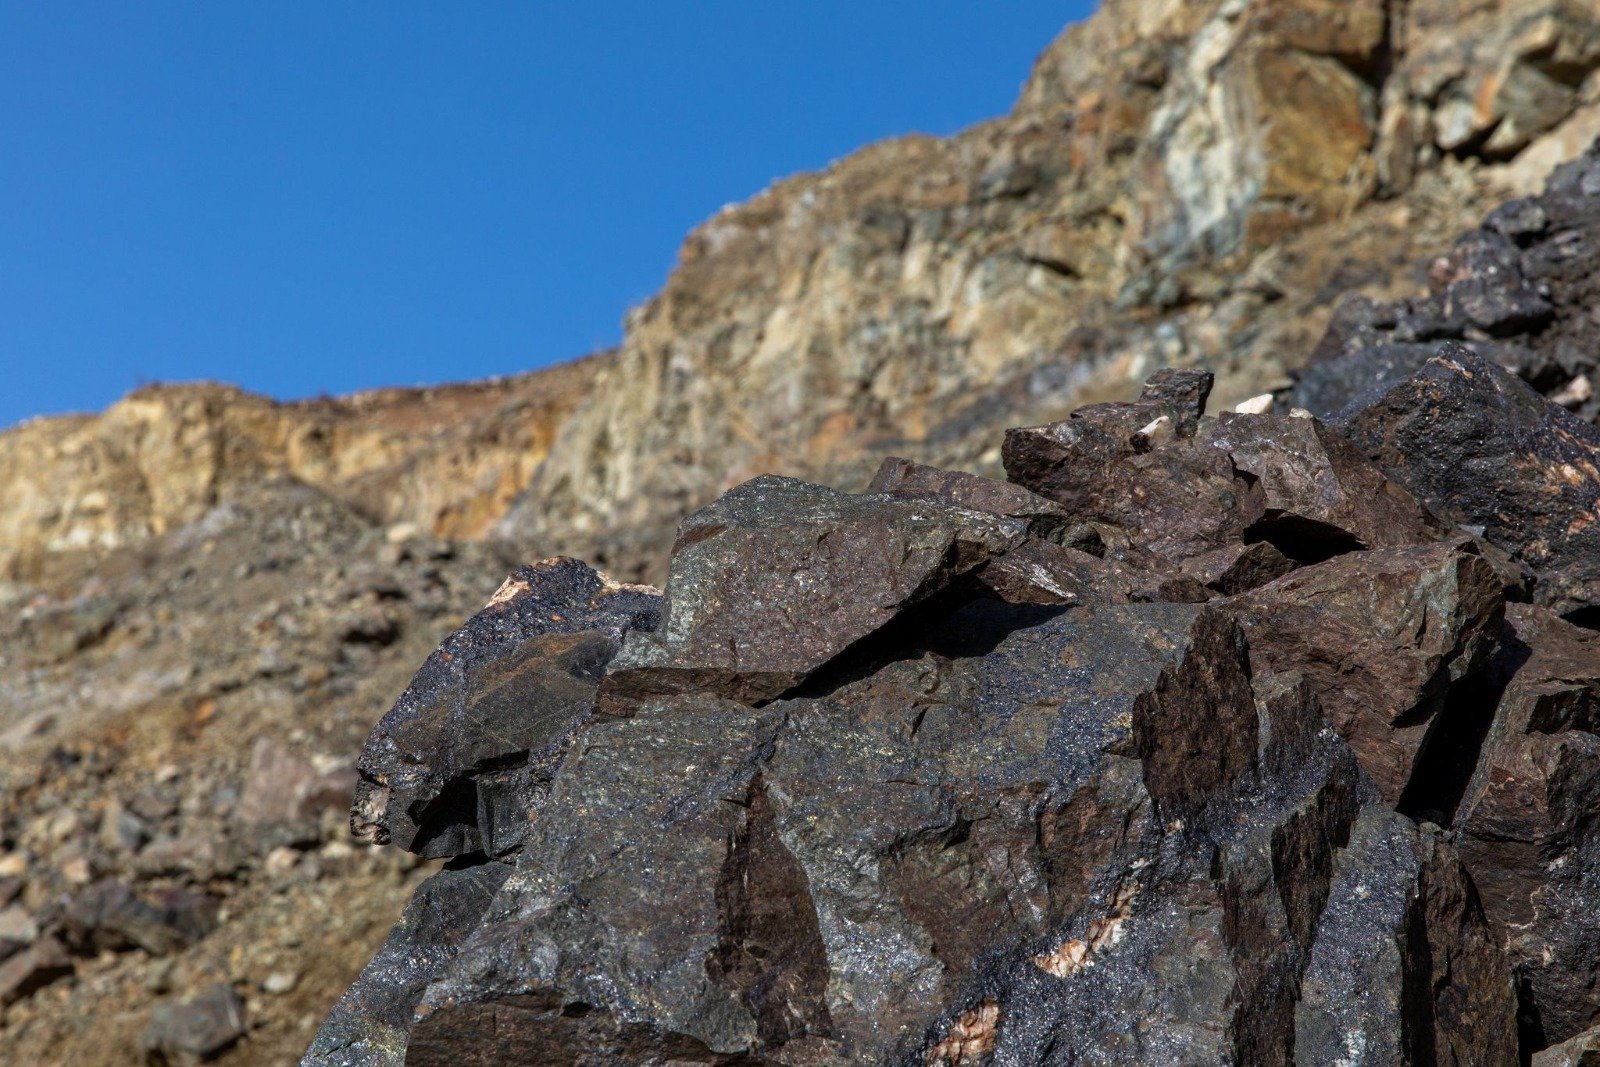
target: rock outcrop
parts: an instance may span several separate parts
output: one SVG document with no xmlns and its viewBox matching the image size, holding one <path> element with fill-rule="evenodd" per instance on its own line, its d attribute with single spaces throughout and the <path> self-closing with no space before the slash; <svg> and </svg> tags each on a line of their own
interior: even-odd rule
<svg viewBox="0 0 1600 1067">
<path fill-rule="evenodd" d="M 1298 1062 L 1582 1062 L 1595 1048 L 1594 494 L 1600 161 L 1581 154 L 1600 132 L 1594 0 L 1113 0 L 1042 54 L 1013 113 L 949 139 L 903 138 L 778 185 L 697 229 L 662 294 L 633 314 L 620 352 L 509 380 L 279 405 L 220 386 L 151 386 L 100 415 L 38 421 L 0 433 L 0 1042 L 18 1062 L 290 1061 L 379 1062 L 606 1056 L 614 1061 L 817 1062 L 882 1055 L 948 1063 L 1058 1058 Z M 405 694 L 358 762 L 361 741 L 398 692 Z"/>
<path fill-rule="evenodd" d="M 600 360 L 591 359 L 519 377 L 426 389 L 385 389 L 343 398 L 284 403 L 221 385 L 149 386 L 130 395 L 101 415 L 36 420 L 0 434 L 0 480 L 7 504 L 0 514 L 0 582 L 35 581 L 74 573 L 111 550 L 140 543 L 195 522 L 239 489 L 288 477 L 334 495 L 377 521 L 405 525 L 421 535 L 459 539 L 480 537 L 528 483 L 562 424 L 585 397 Z"/>
<path fill-rule="evenodd" d="M 1593 514 L 1587 497 L 1538 491 L 1564 464 L 1600 463 L 1600 436 L 1554 433 L 1569 413 L 1526 388 L 1525 456 L 1496 470 L 1500 523 L 1469 532 L 1426 506 L 1438 457 L 1349 438 L 1307 413 L 1205 415 L 1208 375 L 1160 372 L 1137 401 L 1088 406 L 1060 423 L 1010 432 L 1004 458 L 1015 485 L 890 459 L 862 496 L 767 476 L 735 488 L 681 524 L 664 592 L 622 591 L 572 560 L 517 571 L 508 590 L 443 645 L 368 742 L 361 763 L 369 784 L 459 776 L 462 751 L 494 753 L 494 772 L 541 783 L 449 809 L 450 824 L 416 833 L 422 802 L 355 805 L 356 829 L 453 863 L 429 883 L 311 1046 L 306 1067 L 546 1061 L 608 1063 L 1346 1063 L 1517 1065 L 1600 1024 L 1600 641 L 1540 604 L 1592 612 L 1600 594 L 1528 556 L 1523 532 L 1543 522 L 1567 530 Z M 1436 451 L 1500 414 L 1497 393 L 1467 389 L 1458 405 L 1405 406 L 1443 366 L 1474 383 L 1504 373 L 1449 344 L 1413 376 L 1344 410 L 1348 427 L 1386 425 L 1426 409 Z M 446 745 L 395 747 L 397 733 L 434 722 L 440 664 L 535 663 L 533 670 L 491 668 L 494 714 L 456 713 Z M 560 620 L 561 647 L 592 649 L 580 690 L 552 657 L 544 624 L 510 625 L 516 604 L 530 620 Z M 1056 598 L 1046 564 L 1054 550 L 1099 579 Z M 634 598 L 624 624 L 572 593 Z M 1234 568 L 1265 545 L 1272 565 Z"/>
<path fill-rule="evenodd" d="M 1068 31 L 1040 57 L 1013 113 L 947 140 L 911 138 L 876 145 L 818 174 L 787 180 L 713 218 L 691 236 L 664 291 L 629 316 L 627 336 L 594 396 L 563 429 L 528 493 L 501 528 L 545 552 L 556 547 L 656 581 L 673 525 L 727 487 L 763 472 L 860 487 L 871 468 L 860 456 L 890 452 L 928 463 L 997 473 L 991 450 L 1001 428 L 1026 420 L 1054 421 L 1086 400 L 1117 395 L 1157 367 L 1206 365 L 1218 371 L 1223 404 L 1261 392 L 1302 361 L 1325 324 L 1330 287 L 1407 285 L 1397 269 L 1471 221 L 1460 209 L 1501 189 L 1532 192 L 1553 164 L 1577 154 L 1600 130 L 1594 73 L 1600 66 L 1600 7 L 1589 0 L 1207 0 L 1189 3 L 1107 0 L 1089 21 Z"/>
</svg>

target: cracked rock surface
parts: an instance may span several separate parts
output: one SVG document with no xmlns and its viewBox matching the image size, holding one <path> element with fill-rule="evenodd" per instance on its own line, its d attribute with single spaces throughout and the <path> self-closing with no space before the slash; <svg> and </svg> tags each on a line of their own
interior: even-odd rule
<svg viewBox="0 0 1600 1067">
<path fill-rule="evenodd" d="M 1583 499 L 1539 492 L 1549 464 L 1600 462 L 1590 435 L 1563 436 L 1555 459 L 1540 434 L 1571 416 L 1513 379 L 1527 461 L 1497 471 L 1498 523 L 1470 524 L 1434 502 L 1426 461 L 1378 447 L 1375 427 L 1402 426 L 1440 375 L 1467 382 L 1449 415 L 1492 422 L 1503 407 L 1473 383 L 1500 379 L 1468 352 L 1448 348 L 1332 425 L 1308 413 L 1206 415 L 1207 375 L 1160 373 L 1135 402 L 1093 405 L 1058 423 L 1007 434 L 1008 483 L 892 459 L 860 496 L 775 477 L 738 486 L 681 525 L 664 591 L 620 586 L 570 559 L 519 570 L 492 604 L 442 645 L 367 743 L 354 819 L 359 831 L 452 863 L 426 884 L 305 1056 L 309 1065 L 584 1064 L 1507 1064 L 1578 1061 L 1600 1020 L 1600 638 L 1583 624 L 1600 599 L 1518 536 L 1531 523 L 1576 525 Z M 411 730 L 438 743 L 396 745 Z"/>
</svg>

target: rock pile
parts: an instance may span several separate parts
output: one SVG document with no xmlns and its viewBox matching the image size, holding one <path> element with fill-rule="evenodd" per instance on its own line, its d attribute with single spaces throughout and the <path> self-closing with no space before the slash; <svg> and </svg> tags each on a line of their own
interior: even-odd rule
<svg viewBox="0 0 1600 1067">
<path fill-rule="evenodd" d="M 306 1064 L 667 1063 L 1278 1063 L 1497 1064 L 1577 1062 L 1600 1017 L 1600 639 L 1591 625 L 1600 594 L 1591 577 L 1600 432 L 1463 347 L 1439 345 L 1415 371 L 1343 407 L 1335 424 L 1305 412 L 1207 415 L 1208 373 L 1161 371 L 1135 402 L 1089 405 L 1060 423 L 1010 431 L 1003 446 L 1008 483 L 891 459 L 860 496 L 770 475 L 738 486 L 682 523 L 664 592 L 617 584 L 570 558 L 524 568 L 432 658 L 365 745 L 353 818 L 358 835 L 450 861 L 428 883 L 314 1040 Z"/>
</svg>

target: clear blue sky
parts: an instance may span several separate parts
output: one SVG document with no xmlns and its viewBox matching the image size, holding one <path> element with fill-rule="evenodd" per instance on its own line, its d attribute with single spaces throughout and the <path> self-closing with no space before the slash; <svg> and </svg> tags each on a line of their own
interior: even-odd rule
<svg viewBox="0 0 1600 1067">
<path fill-rule="evenodd" d="M 821 166 L 867 142 L 908 131 L 948 133 L 1009 108 L 1037 52 L 1093 5 L 1087 0 L 981 0 L 508 4 L 334 2 L 46 3 L 0 0 L 0 427 L 34 414 L 99 409 L 142 381 L 215 378 L 285 398 L 516 372 L 615 344 L 624 311 L 660 287 L 685 232 L 726 203 L 746 198 L 780 176 Z"/>
</svg>

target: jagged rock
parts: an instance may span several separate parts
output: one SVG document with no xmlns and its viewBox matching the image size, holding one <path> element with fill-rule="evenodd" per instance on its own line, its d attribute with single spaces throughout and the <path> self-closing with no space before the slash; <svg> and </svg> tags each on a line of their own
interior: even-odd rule
<svg viewBox="0 0 1600 1067">
<path fill-rule="evenodd" d="M 1070 517 L 1061 506 L 1018 485 L 958 471 L 947 471 L 892 456 L 883 462 L 866 489 L 867 493 L 880 493 L 901 498 L 934 501 L 966 509 L 1025 520 L 1033 536 L 1053 540 L 1063 536 Z"/>
<path fill-rule="evenodd" d="M 1486 539 L 1505 548 L 1538 574 L 1537 598 L 1563 614 L 1600 606 L 1600 431 L 1548 401 L 1503 369 L 1479 360 L 1458 346 L 1448 346 L 1405 381 L 1345 412 L 1341 426 L 1387 473 L 1439 511 L 1481 528 Z"/>
<path fill-rule="evenodd" d="M 1478 729 L 1487 730 L 1455 822 L 1464 855 L 1488 913 L 1501 930 L 1525 988 L 1524 1023 L 1546 1041 L 1562 1041 L 1600 1021 L 1594 990 L 1600 987 L 1600 919 L 1593 904 L 1600 889 L 1600 837 L 1593 829 L 1600 814 L 1600 647 L 1600 635 L 1571 625 L 1531 605 L 1510 605 L 1506 637 L 1489 678 L 1482 708 L 1494 717 Z"/>
<path fill-rule="evenodd" d="M 1437 345 L 1421 343 L 1371 343 L 1363 345 L 1357 340 L 1348 354 L 1318 362 L 1314 361 L 1298 373 L 1296 383 L 1287 395 L 1289 404 L 1324 418 L 1337 420 L 1339 414 L 1359 399 L 1373 392 L 1386 389 L 1407 379 L 1434 355 Z"/>
<path fill-rule="evenodd" d="M 1410 788 L 1413 813 L 1436 807 L 1452 810 L 1463 783 L 1434 783 L 1420 766 L 1429 734 L 1452 730 L 1459 711 L 1447 701 L 1453 685 L 1483 669 L 1496 647 L 1503 619 L 1503 585 L 1491 567 L 1468 547 L 1444 544 L 1348 554 L 1298 571 L 1229 602 L 1249 634 L 1252 658 L 1262 670 L 1303 673 L 1316 691 L 1329 718 L 1354 751 L 1388 803 L 1399 805 Z"/>
<path fill-rule="evenodd" d="M 774 478 L 746 485 L 684 524 L 657 633 L 635 632 L 601 684 L 603 713 L 580 725 L 504 881 L 470 933 L 453 924 L 442 952 L 402 923 L 384 956 L 430 962 L 396 970 L 405 998 L 379 1001 L 394 1019 L 415 1003 L 410 1036 L 385 1028 L 388 1054 L 411 1063 L 488 1062 L 512 1048 L 608 1063 L 671 1056 L 698 1062 L 1291 1062 L 1333 1062 L 1366 1049 L 1376 1062 L 1517 1063 L 1520 1053 L 1513 965 L 1453 849 L 1412 819 L 1451 821 L 1487 724 L 1469 700 L 1502 636 L 1506 582 L 1466 541 L 1453 537 L 1332 430 L 1312 420 L 1254 416 L 1194 424 L 1133 443 L 1115 463 L 1172 452 L 1215 457 L 1255 491 L 1253 516 L 1318 563 L 1301 566 L 1240 520 L 1223 551 L 1166 570 L 1219 604 L 1028 599 L 1019 577 L 1051 551 L 1098 581 L 1117 574 L 1105 560 L 1031 535 L 1018 513 L 1052 513 L 1022 492 L 896 463 L 878 481 L 913 495 L 848 495 Z M 1132 524 L 1108 530 L 1135 554 L 1165 532 Z M 1116 424 L 1119 440 L 1136 419 L 1107 407 L 1078 421 Z M 1091 470 L 1073 484 L 1087 495 L 1104 492 Z M 667 662 L 669 683 L 639 681 Z"/>
<path fill-rule="evenodd" d="M 1509 968 L 1484 920 L 1469 879 L 1451 850 L 1394 812 L 1368 809 L 1348 830 L 1349 840 L 1336 857 L 1318 934 L 1310 955 L 1296 1012 L 1296 1063 L 1360 1063 L 1518 1064 L 1515 997 Z"/>
<path fill-rule="evenodd" d="M 179 1002 L 168 1001 L 157 1006 L 141 1041 L 147 1056 L 157 1063 L 178 1064 L 213 1060 L 246 1034 L 245 1003 L 229 985 L 217 984 L 191 998 Z"/>
<path fill-rule="evenodd" d="M 475 937 L 422 1002 L 435 1033 L 472 1025 L 483 1001 L 538 988 L 593 1004 L 603 987 L 617 991 L 595 1006 L 630 1004 L 651 1020 L 659 1041 L 677 1033 L 724 1053 L 754 1041 L 817 1048 L 816 1055 L 870 1059 L 900 1041 L 915 1041 L 973 961 L 1026 940 L 1080 909 L 1098 876 L 1087 856 L 1115 859 L 1128 807 L 1144 795 L 1136 749 L 1159 741 L 1135 739 L 1138 693 L 1155 693 L 1196 641 L 1228 643 L 1228 624 L 1185 605 L 1129 605 L 1055 614 L 1005 636 L 987 659 L 970 656 L 1038 612 L 979 602 L 927 635 L 937 650 L 894 663 L 831 695 L 780 701 L 757 712 L 708 696 L 658 698 L 624 721 L 591 727 L 582 753 L 565 767 L 521 862 Z M 1173 775 L 1161 790 L 1178 806 L 1202 786 Z M 1224 779 L 1244 768 L 1226 763 L 1208 774 Z M 1050 828 L 1042 854 L 1037 846 L 1040 816 Z M 1246 763 L 1254 741 L 1236 750 Z"/>
<path fill-rule="evenodd" d="M 1600 156 L 1592 146 L 1585 156 L 1555 171 L 1542 195 L 1510 202 L 1493 211 L 1430 269 L 1430 294 L 1386 304 L 1355 297 L 1343 303 L 1288 397 L 1290 403 L 1330 418 L 1367 396 L 1380 394 L 1412 376 L 1436 353 L 1438 341 L 1459 341 L 1483 359 L 1515 373 L 1540 392 L 1560 400 L 1590 421 L 1600 416 L 1590 377 L 1600 358 L 1600 328 L 1591 315 L 1600 287 L 1589 265 L 1600 248 L 1600 212 L 1595 209 Z"/>
<path fill-rule="evenodd" d="M 1002 454 L 1008 478 L 1062 504 L 1076 517 L 1082 510 L 1078 494 L 1104 480 L 1110 470 L 1137 453 L 1147 451 L 1153 439 L 1144 432 L 1165 417 L 1172 437 L 1193 438 L 1212 386 L 1212 375 L 1201 372 L 1161 372 L 1147 383 L 1138 401 L 1102 404 L 1079 408 L 1066 420 L 1045 426 L 1008 430 Z"/>
<path fill-rule="evenodd" d="M 608 701 L 625 702 L 652 694 L 702 690 L 746 702 L 770 699 L 787 691 L 853 644 L 887 624 L 905 607 L 932 596 L 992 558 L 1022 544 L 1028 532 L 1024 521 L 929 501 L 882 496 L 857 497 L 790 479 L 762 477 L 740 486 L 682 523 L 668 580 L 666 614 L 659 635 L 639 634 L 630 640 L 604 685 Z"/>
<path fill-rule="evenodd" d="M 1267 541 L 1248 543 L 1242 542 L 1189 558 L 1182 563 L 1183 575 L 1197 582 L 1208 590 L 1227 596 L 1238 594 L 1275 580 L 1295 569 L 1299 565 Z"/>
<path fill-rule="evenodd" d="M 1286 568 L 1259 552 L 1245 560 L 1247 546 L 1264 542 L 1292 563 L 1315 563 L 1347 551 L 1436 541 L 1449 533 L 1411 494 L 1393 483 L 1347 439 L 1314 418 L 1228 413 L 1218 420 L 1197 418 L 1185 431 L 1153 436 L 1131 428 L 1162 403 L 1147 392 L 1145 399 L 1130 405 L 1097 405 L 1055 425 L 1008 432 L 1004 454 L 1009 474 L 1058 502 L 1074 516 L 1124 531 L 1135 547 L 1108 553 L 1145 579 L 1133 583 L 1161 599 L 1205 599 L 1219 582 L 1236 592 L 1265 575 L 1251 570 L 1257 560 L 1281 574 Z M 1185 594 L 1169 572 L 1173 563 L 1197 584 Z M 1240 574 L 1227 578 L 1230 566 L 1243 560 Z"/>
<path fill-rule="evenodd" d="M 976 572 L 976 579 L 998 598 L 1012 604 L 1067 605 L 1126 602 L 1139 580 L 1116 566 L 1078 549 L 1031 538 L 1022 545 L 987 563 Z"/>
<path fill-rule="evenodd" d="M 575 560 L 557 559 L 515 571 L 488 605 L 440 646 L 375 730 L 362 751 L 351 825 L 359 838 L 393 842 L 427 857 L 448 856 L 483 850 L 500 855 L 520 842 L 532 802 L 543 792 L 573 733 L 590 716 L 601 674 L 629 630 L 655 628 L 660 604 L 655 590 L 617 584 Z"/>
<path fill-rule="evenodd" d="M 460 870 L 446 870 L 430 878 L 416 892 L 384 944 L 333 1009 L 302 1060 L 302 1067 L 398 1067 L 406 1061 L 407 1035 L 413 1020 L 413 1012 L 427 985 L 438 979 L 466 936 L 473 931 L 512 868 L 504 864 L 491 862 Z"/>
<path fill-rule="evenodd" d="M 893 457 L 885 461 L 867 487 L 867 492 L 935 502 L 1027 521 L 1030 539 L 981 565 L 976 572 L 977 580 L 1007 603 L 1046 605 L 1124 602 L 1135 579 L 1071 543 L 1074 537 L 1065 508 L 1018 485 L 955 471 L 947 471 Z"/>
<path fill-rule="evenodd" d="M 1532 1067 L 1600 1067 L 1600 1027 L 1536 1054 L 1532 1059 Z"/>
<path fill-rule="evenodd" d="M 1044 427 L 1008 432 L 1004 454 L 1008 475 L 1062 505 L 1075 517 L 1126 532 L 1133 550 L 1107 552 L 1135 572 L 1163 574 L 1169 566 L 1242 542 L 1245 529 L 1260 511 L 1258 487 L 1239 479 L 1227 453 L 1191 435 L 1156 441 L 1142 435 L 1140 421 L 1149 411 L 1129 412 L 1134 405 L 1103 405 L 1087 414 Z"/>
<path fill-rule="evenodd" d="M 1245 541 L 1266 541 L 1294 560 L 1311 564 L 1353 550 L 1420 544 L 1441 539 L 1448 533 L 1409 492 L 1394 484 L 1346 438 L 1314 418 L 1229 414 L 1208 428 L 1207 442 L 1228 454 L 1236 470 L 1256 483 L 1258 512 L 1242 532 Z"/>
</svg>

